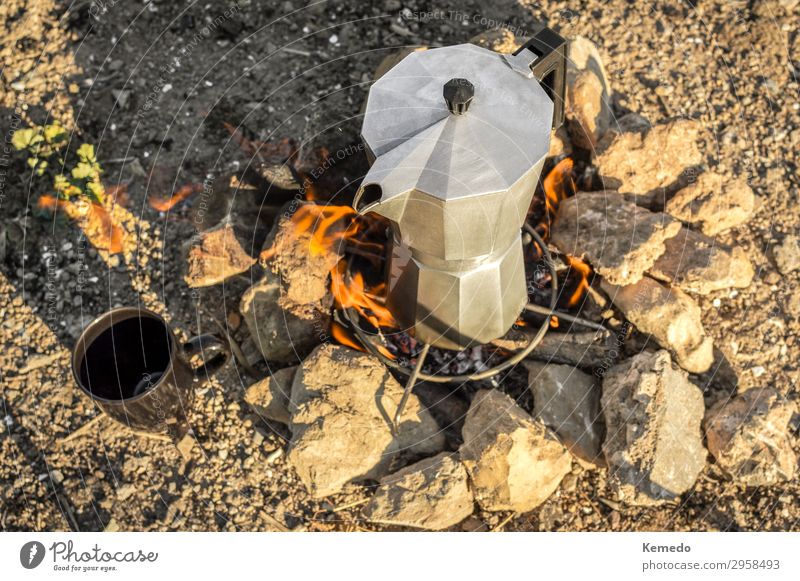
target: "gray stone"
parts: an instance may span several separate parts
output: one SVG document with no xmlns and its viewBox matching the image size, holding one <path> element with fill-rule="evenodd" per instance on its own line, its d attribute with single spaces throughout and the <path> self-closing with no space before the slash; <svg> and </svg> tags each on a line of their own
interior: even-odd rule
<svg viewBox="0 0 800 581">
<path fill-rule="evenodd" d="M 454 456 L 444 451 L 436 456 L 418 462 L 382 479 L 372 499 L 362 512 L 368 521 L 375 523 L 410 527 L 429 530 L 442 530 L 457 524 L 472 514 L 474 507 L 474 500 L 468 484 L 468 476 L 463 464 Z"/>
<path fill-rule="evenodd" d="M 706 416 L 705 426 L 709 450 L 719 465 L 736 480 L 748 486 L 772 485 L 791 480 L 796 472 L 797 458 L 791 446 L 788 425 L 797 408 L 793 402 L 787 400 L 772 388 L 753 388 L 729 400 L 720 401 L 710 408 Z"/>
<path fill-rule="evenodd" d="M 666 251 L 647 272 L 653 277 L 666 282 L 685 291 L 705 295 L 714 291 L 731 288 L 745 288 L 749 286 L 755 274 L 754 269 L 744 250 L 738 247 L 729 247 L 697 232 L 682 227 L 677 236 L 665 241 Z"/>
<path fill-rule="evenodd" d="M 397 435 L 392 432 L 392 420 L 404 389 L 376 357 L 339 346 L 326 344 L 318 347 L 301 365 L 294 379 L 290 406 L 292 439 L 287 459 L 314 498 L 320 498 L 339 492 L 346 483 L 368 479 L 380 479 L 415 457 L 439 453 L 445 446 L 444 435 L 431 415 L 413 393 L 408 399 Z"/>
<path fill-rule="evenodd" d="M 713 236 L 728 229 L 746 222 L 753 214 L 755 206 L 755 195 L 745 180 L 721 175 L 707 171 L 696 178 L 695 182 L 677 192 L 665 205 L 665 212 L 683 221 L 696 226 L 707 236 Z"/>
<path fill-rule="evenodd" d="M 621 193 L 647 197 L 679 182 L 679 178 L 687 168 L 701 164 L 703 158 L 697 146 L 697 142 L 701 128 L 698 122 L 690 120 L 677 120 L 660 125 L 656 125 L 645 131 L 636 130 L 611 132 L 597 148 L 600 152 L 596 159 L 595 164 L 606 188 L 619 190 Z"/>
<path fill-rule="evenodd" d="M 672 499 L 690 489 L 704 466 L 707 453 L 702 444 L 701 424 L 704 412 L 704 403 L 701 390 L 689 381 L 686 372 L 674 367 L 668 352 L 663 350 L 653 353 L 641 353 L 609 369 L 603 380 L 602 406 L 606 422 L 607 434 L 603 449 L 609 468 L 609 484 L 620 500 L 628 504 L 651 505 Z"/>
<path fill-rule="evenodd" d="M 613 337 L 607 337 L 600 331 L 584 332 L 570 332 L 566 333 L 548 332 L 534 350 L 529 359 L 552 363 L 560 363 L 587 369 L 592 369 L 602 363 L 613 359 L 617 346 Z M 515 352 L 525 348 L 537 332 L 529 327 L 513 328 L 501 338 L 493 340 L 491 344 L 511 352 Z"/>
<path fill-rule="evenodd" d="M 786 275 L 800 268 L 800 239 L 795 236 L 787 236 L 782 243 L 773 247 L 773 255 L 777 268 L 782 274 Z"/>
<path fill-rule="evenodd" d="M 267 361 L 292 363 L 300 360 L 317 345 L 326 339 L 330 316 L 328 312 L 314 309 L 313 306 L 295 311 L 284 308 L 283 291 L 279 276 L 267 271 L 262 279 L 244 292 L 240 304 L 240 311 L 254 341 Z"/>
<path fill-rule="evenodd" d="M 650 278 L 644 278 L 635 284 L 622 287 L 612 285 L 605 281 L 601 282 L 601 287 L 630 322 L 634 324 L 640 331 L 651 335 L 659 345 L 673 353 L 679 365 L 691 373 L 702 373 L 708 370 L 713 362 L 713 341 L 706 333 L 702 325 L 700 308 L 694 300 L 680 289 L 667 287 Z"/>
<path fill-rule="evenodd" d="M 508 396 L 496 390 L 481 390 L 475 396 L 466 419 L 463 432 L 464 443 L 459 450 L 462 460 L 468 471 L 476 501 L 485 510 L 527 512 L 542 504 L 557 488 L 563 476 L 571 470 L 571 456 L 552 431 L 539 421 L 532 418 Z"/>
<path fill-rule="evenodd" d="M 261 380 L 249 386 L 245 392 L 245 400 L 255 412 L 264 418 L 288 425 L 291 420 L 289 409 L 292 385 L 297 370 L 296 366 L 278 370 Z"/>
<path fill-rule="evenodd" d="M 637 282 L 642 276 L 665 251 L 665 240 L 676 235 L 680 229 L 680 223 L 666 214 L 650 212 L 627 200 L 617 192 L 601 191 L 597 192 L 582 192 L 560 203 L 551 235 L 551 241 L 562 252 L 571 256 L 586 259 L 598 273 L 611 283 L 625 285 Z"/>
<path fill-rule="evenodd" d="M 593 377 L 571 366 L 546 363 L 526 362 L 525 366 L 528 370 L 528 385 L 534 400 L 533 415 L 556 433 L 562 442 L 577 459 L 593 464 L 603 464 L 601 449 L 603 430 L 600 408 L 601 391 L 595 382 Z"/>
</svg>

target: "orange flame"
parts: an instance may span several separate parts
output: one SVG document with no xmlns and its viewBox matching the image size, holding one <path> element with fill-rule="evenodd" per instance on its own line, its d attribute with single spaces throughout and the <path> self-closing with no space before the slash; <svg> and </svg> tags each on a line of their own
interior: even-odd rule
<svg viewBox="0 0 800 581">
<path fill-rule="evenodd" d="M 588 279 L 591 273 L 591 267 L 583 261 L 575 257 L 567 256 L 566 259 L 570 267 L 572 273 L 578 274 L 578 281 L 577 285 L 569 297 L 567 303 L 568 308 L 577 306 L 587 291 L 589 286 Z"/>
<path fill-rule="evenodd" d="M 299 207 L 291 217 L 294 237 L 309 236 L 309 251 L 312 256 L 322 256 L 326 254 L 338 253 L 338 248 L 345 242 L 358 252 L 368 257 L 376 252 L 382 252 L 383 248 L 378 245 L 360 240 L 359 235 L 371 227 L 370 219 L 359 215 L 350 206 L 327 206 L 311 204 L 306 204 Z M 397 328 L 398 324 L 389 310 L 382 302 L 387 288 L 383 283 L 370 287 L 366 282 L 363 274 L 357 272 L 347 276 L 347 261 L 341 258 L 330 271 L 331 281 L 331 290 L 337 309 L 351 308 L 377 329 L 386 328 Z M 334 325 L 332 332 L 335 339 L 345 345 L 352 347 L 359 344 L 357 339 L 349 335 L 341 325 Z M 276 243 L 261 252 L 260 259 L 264 264 L 278 253 L 280 244 Z M 393 358 L 389 351 L 379 346 L 382 353 L 388 357 Z"/>
<path fill-rule="evenodd" d="M 350 347 L 356 350 L 364 352 L 365 348 L 355 339 L 345 327 L 338 322 L 334 321 L 331 328 L 331 334 L 336 341 L 345 346 Z"/>
<path fill-rule="evenodd" d="M 560 202 L 576 191 L 576 187 L 572 178 L 573 162 L 572 158 L 565 158 L 558 163 L 543 180 L 543 187 L 545 195 L 545 206 L 546 210 L 544 219 L 537 227 L 546 241 L 549 237 L 550 224 L 556 215 Z M 590 266 L 582 260 L 566 255 L 566 260 L 570 268 L 568 276 L 574 276 L 577 280 L 575 287 L 568 297 L 566 307 L 572 307 L 577 306 L 585 294 L 589 285 L 588 280 L 592 271 Z M 550 323 L 552 328 L 557 328 L 559 323 L 554 316 Z M 539 258 L 543 254 L 534 241 L 534 247 Z"/>
<path fill-rule="evenodd" d="M 575 186 L 571 176 L 574 161 L 570 158 L 565 158 L 556 165 L 545 178 L 543 182 L 543 186 L 545 194 L 545 200 L 548 218 L 552 219 L 555 215 L 560 201 L 566 198 L 568 194 L 568 187 L 571 191 L 575 191 Z"/>
<path fill-rule="evenodd" d="M 157 194 L 151 193 L 148 197 L 148 204 L 154 209 L 161 212 L 165 212 L 169 210 L 179 203 L 187 199 L 196 193 L 203 191 L 203 184 L 191 183 L 183 186 L 174 193 L 168 198 L 160 198 Z"/>
<path fill-rule="evenodd" d="M 334 339 L 341 344 L 362 352 L 366 352 L 366 350 L 362 344 L 351 334 L 349 330 L 338 322 L 334 321 L 332 324 L 331 333 Z M 393 360 L 397 358 L 382 345 L 377 345 L 378 351 L 386 357 Z"/>
<path fill-rule="evenodd" d="M 331 288 L 337 308 L 353 308 L 376 328 L 397 328 L 397 323 L 388 308 L 378 302 L 378 296 L 385 292 L 385 285 L 381 284 L 373 289 L 367 289 L 361 272 L 352 274 L 349 281 L 345 281 L 346 267 L 346 262 L 342 259 L 331 272 Z"/>
</svg>

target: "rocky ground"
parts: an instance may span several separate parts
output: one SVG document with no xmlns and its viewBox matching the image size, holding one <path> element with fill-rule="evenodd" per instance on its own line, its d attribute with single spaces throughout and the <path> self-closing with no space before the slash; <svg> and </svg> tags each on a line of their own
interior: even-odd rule
<svg viewBox="0 0 800 581">
<path fill-rule="evenodd" d="M 126 183 L 129 201 L 122 219 L 138 236 L 118 255 L 95 251 L 72 222 L 35 209 L 43 189 L 12 151 L 1 158 L 0 301 L 3 346 L 0 361 L 4 429 L 0 439 L 0 530 L 369 530 L 382 528 L 400 489 L 439 487 L 410 468 L 388 480 L 348 485 L 321 499 L 303 483 L 309 476 L 292 468 L 310 447 L 285 452 L 290 432 L 282 422 L 265 422 L 244 399 L 252 379 L 235 363 L 199 390 L 190 421 L 198 443 L 177 448 L 167 441 L 133 435 L 100 415 L 74 385 L 69 372 L 69 351 L 83 326 L 101 312 L 118 305 L 143 305 L 167 316 L 182 337 L 226 326 L 237 339 L 243 335 L 238 298 L 253 281 L 245 275 L 199 291 L 186 286 L 184 242 L 196 232 L 190 202 L 161 213 L 146 201 L 244 168 L 249 161 L 223 124 L 245 124 L 264 142 L 290 137 L 310 150 L 322 144 L 334 151 L 355 142 L 360 122 L 359 111 L 376 65 L 400 47 L 460 43 L 491 26 L 503 25 L 523 36 L 535 20 L 543 20 L 566 36 L 583 35 L 598 44 L 612 88 L 613 118 L 635 111 L 657 124 L 678 116 L 697 120 L 708 134 L 699 153 L 713 172 L 744 178 L 757 196 L 754 214 L 745 225 L 710 236 L 743 249 L 756 269 L 750 287 L 695 295 L 705 329 L 731 366 L 703 380 L 705 395 L 769 387 L 756 402 L 738 398 L 728 418 L 758 405 L 777 412 L 796 454 L 800 449 L 797 422 L 775 401 L 797 402 L 800 316 L 798 161 L 800 126 L 797 73 L 800 66 L 799 7 L 795 1 L 719 2 L 465 2 L 450 5 L 419 2 L 323 3 L 305 9 L 301 2 L 122 3 L 7 0 L 0 9 L 3 40 L 0 123 L 6 144 L 15 128 L 56 118 L 81 142 L 94 143 L 108 183 Z M 534 510 L 518 510 L 525 503 L 480 492 L 478 509 L 463 504 L 467 473 L 447 457 L 430 460 L 452 485 L 435 493 L 453 501 L 450 513 L 466 517 L 454 530 L 798 530 L 798 479 L 771 485 L 728 477 L 739 459 L 724 455 L 726 422 L 709 418 L 721 439 L 707 438 L 706 447 L 723 462 L 691 463 L 699 475 L 692 488 L 675 500 L 653 507 L 620 503 L 608 471 L 565 460 L 557 448 L 548 454 L 556 485 Z M 460 452 L 474 487 L 486 451 L 489 442 Z M 490 413 L 495 391 L 476 394 L 472 419 Z M 522 410 L 503 419 L 511 431 L 530 424 Z M 292 418 L 294 432 L 312 430 L 314 416 Z M 664 363 L 646 358 L 628 364 L 654 370 Z M 438 525 L 448 520 L 431 509 L 429 521 Z M 607 442 L 606 456 L 614 457 L 616 442 Z M 303 414 L 315 411 L 313 397 Z"/>
</svg>

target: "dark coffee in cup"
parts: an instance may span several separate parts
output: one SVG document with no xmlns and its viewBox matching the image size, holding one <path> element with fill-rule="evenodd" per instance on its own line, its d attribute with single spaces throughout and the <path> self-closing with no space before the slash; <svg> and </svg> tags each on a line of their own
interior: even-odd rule
<svg viewBox="0 0 800 581">
<path fill-rule="evenodd" d="M 72 363 L 73 373 L 79 386 L 107 415 L 136 430 L 177 435 L 186 427 L 188 411 L 193 399 L 195 385 L 204 381 L 227 362 L 230 353 L 227 342 L 214 335 L 200 335 L 181 346 L 170 327 L 162 317 L 146 309 L 123 307 L 105 313 L 89 324 L 83 332 L 73 352 Z M 202 361 L 198 367 L 193 367 L 188 360 L 197 353 Z"/>
</svg>

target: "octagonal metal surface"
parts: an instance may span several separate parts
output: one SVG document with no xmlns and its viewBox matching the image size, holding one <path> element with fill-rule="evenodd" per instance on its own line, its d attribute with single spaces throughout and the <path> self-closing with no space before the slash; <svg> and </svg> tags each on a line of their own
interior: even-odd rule
<svg viewBox="0 0 800 581">
<path fill-rule="evenodd" d="M 501 54 L 469 44 L 464 44 L 411 53 L 379 79 L 370 89 L 362 129 L 362 137 L 376 160 L 387 157 L 365 180 L 365 184 L 379 183 L 384 201 L 416 189 L 443 200 L 448 200 L 504 191 L 547 155 L 553 110 L 553 103 L 537 80 L 523 76 L 511 68 Z M 443 86 L 453 78 L 467 79 L 475 88 L 468 112 L 461 115 L 450 114 L 443 93 Z M 403 179 L 392 176 L 391 168 L 397 168 Z"/>
</svg>

